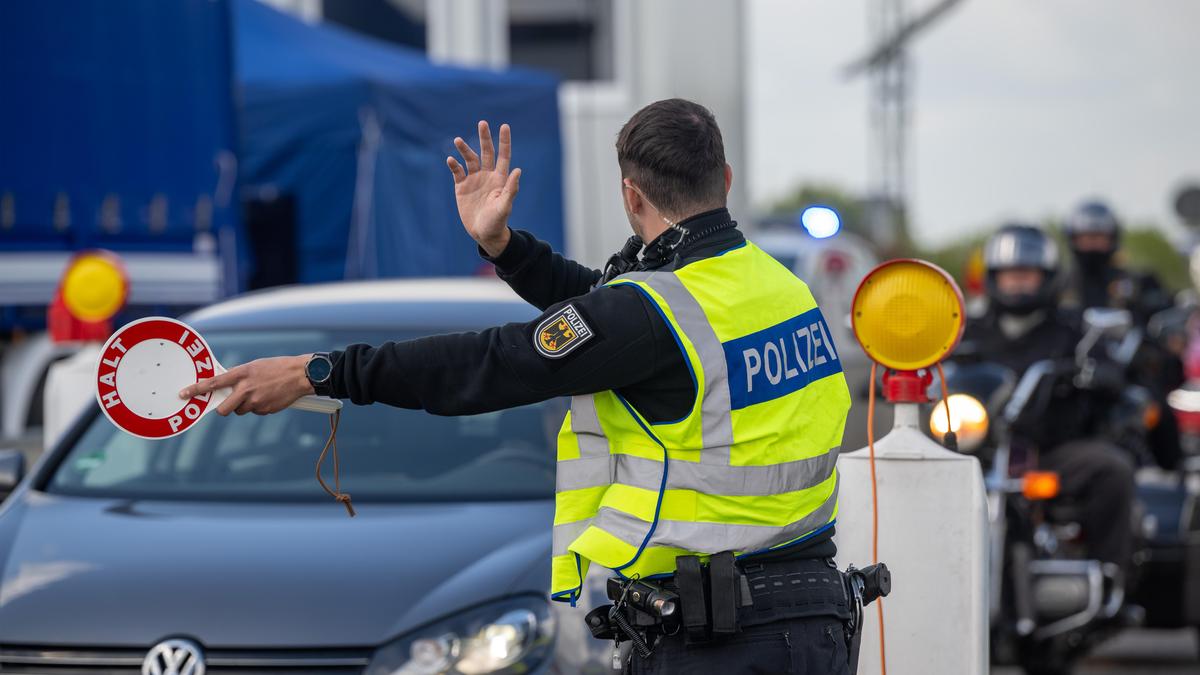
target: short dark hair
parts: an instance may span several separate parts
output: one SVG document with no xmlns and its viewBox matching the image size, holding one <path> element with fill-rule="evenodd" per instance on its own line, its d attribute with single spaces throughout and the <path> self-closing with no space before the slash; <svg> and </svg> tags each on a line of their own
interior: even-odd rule
<svg viewBox="0 0 1200 675">
<path fill-rule="evenodd" d="M 628 120 L 619 133 L 616 146 L 622 177 L 630 179 L 656 208 L 673 215 L 690 215 L 697 211 L 725 206 L 726 200 L 725 173 L 726 162 L 721 132 L 711 111 L 701 105 L 684 99 L 675 98 L 655 102 L 641 109 Z"/>
</svg>

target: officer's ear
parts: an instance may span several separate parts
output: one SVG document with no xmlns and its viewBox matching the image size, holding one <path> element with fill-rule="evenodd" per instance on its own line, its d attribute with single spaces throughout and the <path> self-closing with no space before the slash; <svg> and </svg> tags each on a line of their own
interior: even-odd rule
<svg viewBox="0 0 1200 675">
<path fill-rule="evenodd" d="M 643 207 L 643 199 L 640 191 L 636 189 L 628 178 L 622 179 L 622 187 L 623 199 L 627 213 L 631 216 L 635 216 L 639 215 Z"/>
<path fill-rule="evenodd" d="M 733 171 L 731 166 L 727 162 L 724 167 L 725 191 L 727 196 L 731 188 L 733 180 Z"/>
</svg>

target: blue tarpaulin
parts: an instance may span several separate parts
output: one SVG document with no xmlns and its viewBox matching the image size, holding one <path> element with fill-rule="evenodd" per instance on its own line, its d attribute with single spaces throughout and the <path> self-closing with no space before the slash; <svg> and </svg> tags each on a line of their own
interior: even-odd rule
<svg viewBox="0 0 1200 675">
<path fill-rule="evenodd" d="M 563 242 L 562 165 L 556 81 L 549 75 L 515 69 L 497 72 L 431 64 L 424 54 L 366 38 L 329 25 L 310 25 L 251 0 L 233 0 L 240 130 L 240 178 L 244 187 L 267 186 L 296 198 L 301 281 L 310 282 L 356 277 L 381 277 L 473 274 L 481 262 L 459 221 L 445 157 L 456 154 L 452 141 L 456 134 L 472 141 L 478 119 L 510 123 L 514 133 L 513 166 L 523 168 L 521 190 L 510 221 L 561 249 Z"/>
<path fill-rule="evenodd" d="M 67 251 L 99 246 L 122 251 L 191 251 L 198 230 L 236 235 L 238 207 L 234 193 L 236 163 L 229 12 L 225 2 L 136 0 L 117 2 L 45 1 L 0 3 L 0 251 Z"/>
</svg>

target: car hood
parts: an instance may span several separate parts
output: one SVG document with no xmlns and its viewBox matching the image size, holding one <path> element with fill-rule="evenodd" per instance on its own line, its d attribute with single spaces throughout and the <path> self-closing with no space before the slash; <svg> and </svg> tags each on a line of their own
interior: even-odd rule
<svg viewBox="0 0 1200 675">
<path fill-rule="evenodd" d="M 15 494 L 0 516 L 0 549 L 4 570 L 0 582 L 0 643 L 146 646 L 170 635 L 186 635 L 210 647 L 269 647 L 372 646 L 469 606 L 514 593 L 544 593 L 548 587 L 552 502 L 409 504 L 362 503 L 352 520 L 338 504 L 244 504 L 113 500 L 26 492 Z"/>
</svg>

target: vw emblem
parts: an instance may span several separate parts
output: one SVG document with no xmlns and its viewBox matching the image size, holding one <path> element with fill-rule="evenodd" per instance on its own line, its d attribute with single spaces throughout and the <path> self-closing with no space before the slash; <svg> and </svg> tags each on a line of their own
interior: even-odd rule
<svg viewBox="0 0 1200 675">
<path fill-rule="evenodd" d="M 199 645 L 191 641 L 182 639 L 170 639 L 159 643 L 151 648 L 143 662 L 141 671 L 143 675 L 205 675 L 205 664 L 202 650 Z"/>
</svg>

